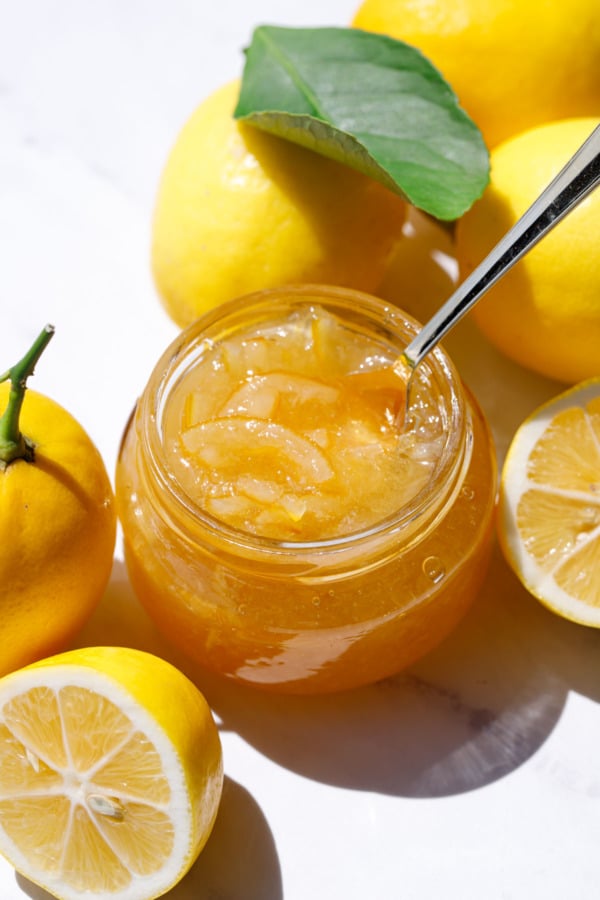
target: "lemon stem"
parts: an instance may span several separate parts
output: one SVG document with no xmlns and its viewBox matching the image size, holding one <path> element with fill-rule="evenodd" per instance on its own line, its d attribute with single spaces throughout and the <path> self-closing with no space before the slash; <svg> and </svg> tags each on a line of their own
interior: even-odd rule
<svg viewBox="0 0 600 900">
<path fill-rule="evenodd" d="M 39 335 L 23 358 L 0 377 L 0 382 L 9 380 L 11 384 L 7 406 L 0 419 L 0 469 L 4 469 L 12 462 L 17 459 L 23 459 L 27 461 L 33 461 L 34 450 L 32 442 L 23 435 L 20 429 L 20 416 L 27 385 L 27 380 L 32 374 L 39 358 L 54 333 L 53 325 L 47 325 Z"/>
</svg>

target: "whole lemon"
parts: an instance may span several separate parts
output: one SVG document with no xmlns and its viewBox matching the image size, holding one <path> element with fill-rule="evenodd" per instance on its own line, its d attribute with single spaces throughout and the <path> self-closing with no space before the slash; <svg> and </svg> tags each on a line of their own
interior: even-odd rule
<svg viewBox="0 0 600 900">
<path fill-rule="evenodd" d="M 66 647 L 90 616 L 103 593 L 111 573 L 116 533 L 116 513 L 112 488 L 101 456 L 84 429 L 66 410 L 42 394 L 29 390 L 25 396 L 24 382 L 32 370 L 33 360 L 29 353 L 22 362 L 30 361 L 27 366 L 12 367 L 12 382 L 0 384 L 0 458 L 0 676 Z"/>
<path fill-rule="evenodd" d="M 401 198 L 365 176 L 320 155 L 232 119 L 240 83 L 236 81 L 223 86 L 202 103 L 183 128 L 168 159 L 160 183 L 153 222 L 152 267 L 157 289 L 170 316 L 182 327 L 220 303 L 262 288 L 301 282 L 322 282 L 374 291 L 401 232 L 407 206 Z"/>
<path fill-rule="evenodd" d="M 597 250 L 600 231 L 600 192 L 595 192 L 584 201 L 505 275 L 473 309 L 472 314 L 487 338 L 507 355 L 524 366 L 556 380 L 573 383 L 600 374 L 600 255 Z M 530 130 L 507 141 L 491 153 L 491 182 L 483 196 L 457 224 L 456 247 L 461 280 L 468 275 L 531 204 L 599 123 L 600 119 L 585 118 L 559 121 Z"/>
<path fill-rule="evenodd" d="M 508 137 L 545 122 L 564 118 L 596 115 L 600 107 L 600 3 L 596 0 L 573 0 L 569 3 L 549 2 L 540 4 L 538 0 L 364 0 L 353 19 L 352 26 L 371 31 L 382 32 L 416 46 L 437 66 L 456 92 L 462 105 L 480 128 L 488 146 L 493 147 Z"/>
</svg>

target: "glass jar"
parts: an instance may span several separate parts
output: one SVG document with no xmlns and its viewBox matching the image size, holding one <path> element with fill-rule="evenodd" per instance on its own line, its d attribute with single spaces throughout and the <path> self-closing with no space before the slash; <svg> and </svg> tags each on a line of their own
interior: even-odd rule
<svg viewBox="0 0 600 900">
<path fill-rule="evenodd" d="M 487 568 L 496 491 L 496 462 L 491 437 L 481 411 L 464 388 L 445 352 L 438 348 L 423 361 L 415 372 L 433 409 L 420 408 L 421 422 L 431 414 L 441 426 L 438 454 L 424 485 L 406 502 L 360 529 L 306 541 L 260 535 L 227 523 L 205 509 L 181 479 L 173 462 L 171 408 L 210 353 L 249 332 L 262 334 L 272 321 L 323 309 L 347 330 L 354 348 L 365 340 L 393 362 L 420 327 L 407 314 L 373 297 L 347 289 L 307 285 L 265 291 L 221 306 L 182 332 L 158 362 L 126 428 L 117 466 L 116 483 L 118 510 L 123 529 L 126 565 L 136 594 L 165 636 L 177 647 L 210 670 L 259 688 L 297 693 L 335 692 L 380 680 L 412 664 L 443 640 L 454 628 L 475 598 Z"/>
</svg>

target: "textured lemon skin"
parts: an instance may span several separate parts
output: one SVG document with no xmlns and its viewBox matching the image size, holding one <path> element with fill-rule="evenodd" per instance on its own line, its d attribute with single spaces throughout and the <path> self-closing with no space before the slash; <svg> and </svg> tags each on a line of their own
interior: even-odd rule
<svg viewBox="0 0 600 900">
<path fill-rule="evenodd" d="M 407 209 L 403 200 L 372 180 L 323 156 L 232 119 L 240 84 L 236 80 L 220 88 L 198 107 L 179 135 L 163 170 L 154 211 L 151 258 L 154 281 L 168 313 L 180 325 L 186 325 L 215 306 L 259 289 L 294 283 L 330 283 L 373 292 L 400 237 Z"/>
<path fill-rule="evenodd" d="M 32 390 L 27 390 L 21 413 L 21 430 L 34 444 L 35 461 L 15 460 L 0 472 L 0 675 L 65 648 L 88 619 L 103 594 L 111 573 L 116 533 L 116 513 L 112 487 L 101 456 L 84 430 L 70 414 L 52 400 Z M 6 407 L 9 387 L 4 383 L 0 387 L 0 410 Z"/>
<path fill-rule="evenodd" d="M 558 381 L 576 383 L 600 374 L 600 258 L 597 249 L 600 226 L 600 193 L 595 192 L 561 222 L 484 296 L 473 309 L 472 315 L 487 338 L 508 356 L 525 367 Z M 551 123 L 518 135 L 496 148 L 491 155 L 491 182 L 484 195 L 459 222 L 456 231 L 456 248 L 461 280 L 466 277 L 526 210 L 600 122 L 600 118 L 583 118 Z"/>
<path fill-rule="evenodd" d="M 461 104 L 479 126 L 489 147 L 494 147 L 512 135 L 546 122 L 563 118 L 596 115 L 600 107 L 600 6 L 596 0 L 575 0 L 568 4 L 557 2 L 540 4 L 538 0 L 363 0 L 352 21 L 354 27 L 387 34 L 417 47 L 437 66 L 458 95 Z"/>
<path fill-rule="evenodd" d="M 21 682 L 23 672 L 36 671 L 42 675 L 38 683 L 43 683 L 43 670 L 59 671 L 66 682 L 77 685 L 80 671 L 90 669 L 98 679 L 98 692 L 102 693 L 103 684 L 112 685 L 123 697 L 123 710 L 126 714 L 132 702 L 161 729 L 175 753 L 185 780 L 190 828 L 187 851 L 180 870 L 173 874 L 170 884 L 162 886 L 160 895 L 178 883 L 193 864 L 209 838 L 218 812 L 224 779 L 221 741 L 211 711 L 202 693 L 181 671 L 167 661 L 148 652 L 118 646 L 99 646 L 72 650 L 44 658 L 0 679 L 0 692 L 6 696 Z M 108 690 L 107 695 L 115 702 L 114 691 Z M 60 897 L 60 888 L 53 886 L 52 890 Z M 148 900 L 158 895 L 153 892 L 148 894 Z M 49 888 L 38 880 L 42 887 Z"/>
</svg>

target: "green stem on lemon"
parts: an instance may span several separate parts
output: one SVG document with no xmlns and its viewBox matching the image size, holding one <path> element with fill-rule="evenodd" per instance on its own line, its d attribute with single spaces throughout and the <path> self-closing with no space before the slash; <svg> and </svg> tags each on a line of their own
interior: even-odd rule
<svg viewBox="0 0 600 900">
<path fill-rule="evenodd" d="M 0 382 L 10 380 L 11 385 L 7 407 L 0 418 L 0 470 L 5 468 L 16 459 L 33 460 L 33 444 L 21 432 L 19 423 L 21 410 L 27 386 L 27 379 L 33 374 L 36 363 L 54 333 L 53 325 L 47 325 L 34 342 L 23 358 L 0 377 Z"/>
</svg>

